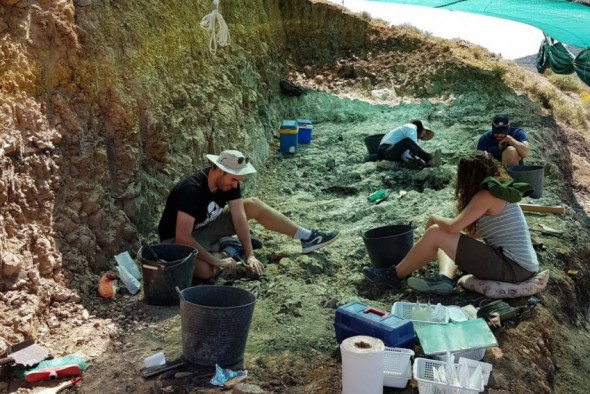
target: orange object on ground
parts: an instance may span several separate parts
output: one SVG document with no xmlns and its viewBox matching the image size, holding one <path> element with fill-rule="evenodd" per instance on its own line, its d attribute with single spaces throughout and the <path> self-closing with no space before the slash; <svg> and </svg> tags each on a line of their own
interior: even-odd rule
<svg viewBox="0 0 590 394">
<path fill-rule="evenodd" d="M 106 273 L 99 279 L 98 292 L 102 298 L 113 299 L 117 291 L 117 283 L 116 276 L 111 273 Z"/>
</svg>

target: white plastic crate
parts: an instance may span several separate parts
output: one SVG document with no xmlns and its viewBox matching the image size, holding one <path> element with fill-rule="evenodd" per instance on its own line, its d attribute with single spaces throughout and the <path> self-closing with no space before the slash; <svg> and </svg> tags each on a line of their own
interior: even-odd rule
<svg viewBox="0 0 590 394">
<path fill-rule="evenodd" d="M 449 316 L 447 307 L 443 306 L 444 310 L 444 317 L 442 320 L 426 319 L 416 319 L 416 312 L 422 309 L 428 311 L 432 314 L 437 306 L 435 305 L 414 303 L 408 302 L 395 302 L 392 307 L 391 314 L 400 318 L 418 323 L 441 324 L 447 324 L 449 321 Z"/>
<path fill-rule="evenodd" d="M 388 387 L 403 388 L 407 386 L 408 382 L 412 375 L 411 368 L 411 357 L 415 355 L 411 349 L 399 348 L 385 347 L 384 352 L 384 381 L 383 385 Z"/>
<path fill-rule="evenodd" d="M 457 360 L 461 357 L 477 361 L 482 360 L 484 356 L 487 348 L 484 347 L 480 348 L 475 348 L 462 351 L 450 352 L 455 356 L 455 360 Z M 443 361 L 447 361 L 447 356 L 446 352 L 442 353 L 438 353 L 429 355 L 427 356 L 432 357 L 437 360 Z"/>
<path fill-rule="evenodd" d="M 420 394 L 475 394 L 481 391 L 477 389 L 466 388 L 454 386 L 448 384 L 436 382 L 434 379 L 433 369 L 447 364 L 444 362 L 421 358 L 417 358 L 414 360 L 413 371 L 413 376 L 418 384 L 418 390 Z M 456 363 L 457 373 L 459 373 L 459 365 Z M 471 366 L 468 366 L 471 374 L 476 367 L 472 371 Z"/>
</svg>

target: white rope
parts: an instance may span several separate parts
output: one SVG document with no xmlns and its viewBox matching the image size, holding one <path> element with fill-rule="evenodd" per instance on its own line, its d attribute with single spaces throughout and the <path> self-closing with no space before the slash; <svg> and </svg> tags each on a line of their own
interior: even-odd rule
<svg viewBox="0 0 590 394">
<path fill-rule="evenodd" d="M 203 29 L 210 30 L 211 34 L 209 44 L 209 49 L 212 54 L 215 54 L 217 50 L 217 45 L 222 46 L 227 46 L 230 42 L 230 33 L 222 15 L 218 11 L 220 0 L 213 0 L 216 9 L 202 19 L 200 24 Z M 218 25 L 218 29 L 216 31 L 216 21 Z"/>
</svg>

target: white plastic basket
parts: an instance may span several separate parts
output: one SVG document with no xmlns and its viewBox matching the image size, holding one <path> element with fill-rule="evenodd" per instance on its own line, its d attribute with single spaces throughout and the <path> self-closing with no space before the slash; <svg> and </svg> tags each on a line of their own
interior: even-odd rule
<svg viewBox="0 0 590 394">
<path fill-rule="evenodd" d="M 418 384 L 418 390 L 420 394 L 475 394 L 481 392 L 477 389 L 465 388 L 437 382 L 434 379 L 433 369 L 447 364 L 444 362 L 421 358 L 417 358 L 414 360 L 413 371 L 413 376 Z M 456 365 L 458 374 L 459 365 Z M 471 365 L 470 367 L 469 366 L 471 372 Z"/>
<path fill-rule="evenodd" d="M 439 324 L 447 324 L 449 321 L 449 316 L 447 307 L 443 306 L 444 310 L 444 318 L 440 321 L 432 319 L 431 320 L 415 319 L 415 313 L 417 309 L 425 309 L 431 312 L 434 312 L 436 305 L 414 303 L 408 302 L 395 302 L 392 307 L 391 312 L 393 315 L 406 320 L 410 320 L 414 322 L 420 323 Z"/>
<path fill-rule="evenodd" d="M 411 357 L 414 356 L 414 352 L 410 349 L 385 347 L 384 352 L 384 381 L 383 385 L 388 387 L 403 388 L 407 386 L 408 382 L 412 375 L 411 368 Z"/>
<path fill-rule="evenodd" d="M 403 374 L 398 375 L 392 374 L 388 374 L 384 372 L 383 386 L 397 388 L 406 388 L 407 385 L 412 376 L 411 363 L 409 363 L 406 370 Z"/>
<path fill-rule="evenodd" d="M 484 347 L 480 348 L 475 348 L 462 351 L 450 352 L 455 356 L 455 360 L 457 360 L 461 357 L 477 361 L 482 360 L 484 356 L 487 349 L 488 348 Z M 444 353 L 440 353 L 432 354 L 428 355 L 428 356 L 441 361 L 447 361 L 447 355 L 445 351 Z"/>
</svg>

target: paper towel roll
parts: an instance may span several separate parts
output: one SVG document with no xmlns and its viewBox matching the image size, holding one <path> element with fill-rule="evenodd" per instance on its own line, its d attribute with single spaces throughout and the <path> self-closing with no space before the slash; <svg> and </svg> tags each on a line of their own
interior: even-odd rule
<svg viewBox="0 0 590 394">
<path fill-rule="evenodd" d="M 342 366 L 342 394 L 383 394 L 383 389 L 384 347 L 384 343 L 379 339 L 367 336 L 356 336 L 345 339 L 341 344 Z"/>
</svg>

